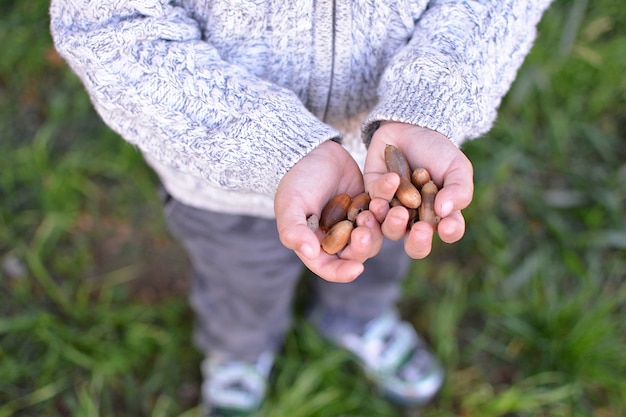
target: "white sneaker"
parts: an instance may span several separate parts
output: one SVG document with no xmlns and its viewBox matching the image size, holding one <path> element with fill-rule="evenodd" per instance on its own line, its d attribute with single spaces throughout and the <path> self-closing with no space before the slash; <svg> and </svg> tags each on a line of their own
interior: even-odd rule
<svg viewBox="0 0 626 417">
<path fill-rule="evenodd" d="M 208 357 L 202 363 L 201 367 L 204 380 L 202 387 L 202 397 L 206 408 L 207 416 L 244 416 L 258 410 L 265 397 L 267 389 L 267 382 L 274 360 L 274 354 L 270 352 L 265 352 L 259 356 L 256 362 L 248 362 L 232 360 L 225 360 L 219 357 Z"/>
<path fill-rule="evenodd" d="M 365 373 L 377 387 L 389 400 L 401 405 L 410 406 L 422 406 L 431 400 L 439 390 L 444 380 L 444 370 L 442 366 L 428 349 L 426 345 L 410 323 L 401 321 L 395 311 L 391 311 L 367 323 L 361 333 L 346 332 L 334 333 L 325 330 L 322 326 L 318 327 L 323 336 L 339 346 L 345 348 L 353 354 Z M 327 317 L 317 322 L 330 321 Z"/>
</svg>

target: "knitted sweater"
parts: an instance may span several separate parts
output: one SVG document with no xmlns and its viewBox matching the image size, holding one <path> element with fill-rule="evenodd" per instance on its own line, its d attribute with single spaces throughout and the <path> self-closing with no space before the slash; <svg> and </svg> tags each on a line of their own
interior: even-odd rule
<svg viewBox="0 0 626 417">
<path fill-rule="evenodd" d="M 534 41 L 537 24 L 551 0 L 486 0 L 482 1 L 422 0 L 301 0 L 290 2 L 279 0 L 51 0 L 51 32 L 56 48 L 83 82 L 95 108 L 105 122 L 123 138 L 137 147 L 160 177 L 167 190 L 178 200 L 195 207 L 225 212 L 273 217 L 273 197 L 281 177 L 297 162 L 325 140 L 339 140 L 361 161 L 367 144 L 381 120 L 393 120 L 437 130 L 459 145 L 488 131 L 496 117 L 497 109 Z"/>
</svg>

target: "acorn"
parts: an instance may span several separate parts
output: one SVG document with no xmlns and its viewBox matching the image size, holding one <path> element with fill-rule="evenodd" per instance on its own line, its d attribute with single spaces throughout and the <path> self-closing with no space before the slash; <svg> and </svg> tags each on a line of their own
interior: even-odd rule
<svg viewBox="0 0 626 417">
<path fill-rule="evenodd" d="M 353 198 L 347 212 L 347 219 L 355 223 L 358 215 L 363 211 L 368 210 L 371 199 L 368 193 L 361 193 Z"/>
<path fill-rule="evenodd" d="M 325 232 L 329 231 L 331 227 L 340 221 L 346 219 L 347 213 L 352 200 L 349 194 L 343 193 L 344 194 L 339 194 L 332 198 L 326 205 L 322 211 L 319 224 L 321 229 Z"/>
<path fill-rule="evenodd" d="M 341 250 L 349 243 L 352 232 L 354 228 L 352 221 L 346 219 L 335 224 L 324 237 L 322 241 L 322 249 L 329 254 L 336 254 Z"/>
<path fill-rule="evenodd" d="M 422 198 L 417 188 L 408 180 L 402 177 L 400 179 L 400 183 L 396 191 L 395 195 L 400 202 L 407 208 L 417 209 L 420 205 L 422 201 Z"/>
<path fill-rule="evenodd" d="M 438 187 L 432 180 L 423 185 L 421 192 L 422 198 L 422 203 L 419 209 L 419 220 L 429 222 L 434 228 L 439 221 L 439 217 L 435 214 L 434 203 L 436 195 L 438 192 Z"/>
<path fill-rule="evenodd" d="M 384 150 L 384 158 L 386 167 L 388 172 L 393 172 L 397 174 L 402 178 L 404 178 L 410 181 L 411 179 L 412 172 L 408 161 L 402 152 L 398 148 L 393 145 L 387 144 Z"/>
</svg>

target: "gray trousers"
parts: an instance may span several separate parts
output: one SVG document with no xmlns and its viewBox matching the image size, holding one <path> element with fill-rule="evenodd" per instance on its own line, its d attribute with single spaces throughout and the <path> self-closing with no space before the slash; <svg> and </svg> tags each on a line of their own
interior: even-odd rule
<svg viewBox="0 0 626 417">
<path fill-rule="evenodd" d="M 243 360 L 254 360 L 265 350 L 278 348 L 291 322 L 294 291 L 305 270 L 299 258 L 279 241 L 275 220 L 206 211 L 187 206 L 170 198 L 165 204 L 165 217 L 171 232 L 186 250 L 193 268 L 190 296 L 190 304 L 196 315 L 196 321 L 193 339 L 196 346 L 206 354 L 213 352 Z M 353 282 L 345 284 L 331 283 L 311 274 L 304 278 L 312 280 L 310 301 L 319 309 L 357 322 L 364 323 L 393 307 L 400 295 L 400 285 L 408 270 L 410 259 L 405 255 L 401 241 L 397 242 L 386 241 L 379 255 L 366 262 L 364 273 Z"/>
</svg>

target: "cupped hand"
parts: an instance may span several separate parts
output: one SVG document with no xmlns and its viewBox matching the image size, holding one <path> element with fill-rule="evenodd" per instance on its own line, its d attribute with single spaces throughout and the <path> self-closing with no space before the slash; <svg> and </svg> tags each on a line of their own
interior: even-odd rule
<svg viewBox="0 0 626 417">
<path fill-rule="evenodd" d="M 464 153 L 445 136 L 432 130 L 399 122 L 383 122 L 374 134 L 370 143 L 364 169 L 364 184 L 372 199 L 370 209 L 380 223 L 382 232 L 385 237 L 394 240 L 404 239 L 405 250 L 410 257 L 417 259 L 425 258 L 431 251 L 435 227 L 424 221 L 418 221 L 407 232 L 408 212 L 403 206 L 390 208 L 389 204 L 399 184 L 399 178 L 397 174 L 387 172 L 384 160 L 384 149 L 387 144 L 395 145 L 405 156 L 413 169 L 420 167 L 428 169 L 434 181 L 440 189 L 435 200 L 435 212 L 441 218 L 435 230 L 443 242 L 452 243 L 461 239 L 465 232 L 465 222 L 461 212 L 470 204 L 473 194 L 473 166 Z"/>
<path fill-rule="evenodd" d="M 314 232 L 307 226 L 307 218 L 314 214 L 319 218 L 323 208 L 330 199 L 338 194 L 347 193 L 354 197 L 364 190 L 362 174 L 357 164 L 343 146 L 333 141 L 327 141 L 319 146 L 293 166 L 280 181 L 275 198 L 274 207 L 280 240 L 288 248 L 292 249 L 303 262 L 312 272 L 329 281 L 336 282 L 349 282 L 358 277 L 364 270 L 363 263 L 378 253 L 382 244 L 383 238 L 379 223 L 370 211 L 363 211 L 357 218 L 357 227 L 352 231 L 350 244 L 336 255 L 331 255 L 321 250 L 322 231 Z"/>
</svg>

